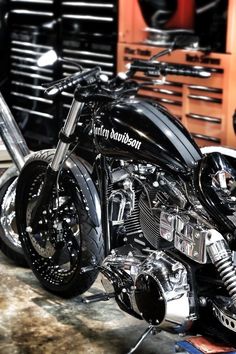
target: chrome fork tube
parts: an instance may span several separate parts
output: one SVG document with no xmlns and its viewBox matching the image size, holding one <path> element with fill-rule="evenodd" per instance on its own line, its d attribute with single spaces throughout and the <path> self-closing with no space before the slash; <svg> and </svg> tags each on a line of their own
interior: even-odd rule
<svg viewBox="0 0 236 354">
<path fill-rule="evenodd" d="M 74 133 L 77 120 L 77 117 L 79 117 L 84 105 L 84 103 L 79 102 L 74 99 L 73 99 L 65 124 L 62 131 L 64 135 L 68 138 Z M 59 141 L 56 150 L 56 151 L 50 166 L 52 170 L 56 172 L 59 171 L 59 170 L 69 148 L 70 143 L 66 143 L 60 140 Z"/>
</svg>

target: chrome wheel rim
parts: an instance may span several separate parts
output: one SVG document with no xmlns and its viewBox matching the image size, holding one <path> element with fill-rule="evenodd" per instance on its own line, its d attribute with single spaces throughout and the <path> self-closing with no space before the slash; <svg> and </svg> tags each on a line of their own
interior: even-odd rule
<svg viewBox="0 0 236 354">
<path fill-rule="evenodd" d="M 21 248 L 21 244 L 19 238 L 18 232 L 17 231 L 15 215 L 15 197 L 16 191 L 17 177 L 11 184 L 8 188 L 6 192 L 2 201 L 0 217 L 1 224 L 4 232 L 4 236 L 7 241 L 11 244 L 18 248 Z"/>
</svg>

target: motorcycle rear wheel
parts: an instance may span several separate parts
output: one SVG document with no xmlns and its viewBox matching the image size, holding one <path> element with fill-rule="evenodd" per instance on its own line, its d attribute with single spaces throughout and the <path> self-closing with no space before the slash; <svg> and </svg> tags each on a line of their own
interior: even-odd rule
<svg viewBox="0 0 236 354">
<path fill-rule="evenodd" d="M 95 280 L 98 274 L 98 270 L 91 270 L 87 272 L 81 272 L 81 268 L 87 267 L 100 264 L 104 256 L 104 245 L 100 226 L 95 226 L 91 219 L 84 200 L 83 191 L 77 183 L 71 172 L 67 169 L 62 169 L 58 182 L 58 188 L 54 187 L 51 196 L 48 210 L 41 217 L 39 228 L 34 235 L 29 229 L 30 224 L 31 214 L 40 191 L 47 166 L 51 162 L 54 152 L 48 151 L 38 153 L 31 157 L 23 169 L 18 179 L 16 198 L 16 215 L 17 225 L 23 249 L 29 264 L 34 273 L 40 282 L 46 289 L 63 297 L 69 297 L 81 294 L 88 290 Z"/>
<path fill-rule="evenodd" d="M 2 252 L 15 263 L 20 266 L 27 267 L 27 262 L 24 255 L 18 235 L 18 231 L 16 226 L 15 213 L 15 192 L 17 177 L 15 176 L 6 181 L 4 185 L 0 188 L 0 247 Z"/>
</svg>

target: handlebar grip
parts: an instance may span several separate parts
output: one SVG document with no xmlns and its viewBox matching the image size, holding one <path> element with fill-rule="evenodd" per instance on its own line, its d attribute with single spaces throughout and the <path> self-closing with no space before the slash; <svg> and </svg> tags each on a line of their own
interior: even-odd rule
<svg viewBox="0 0 236 354">
<path fill-rule="evenodd" d="M 211 75 L 211 73 L 203 68 L 193 68 L 186 66 L 178 66 L 162 65 L 164 66 L 160 68 L 160 73 L 163 75 L 170 75 L 188 76 L 192 77 L 209 78 Z"/>
<path fill-rule="evenodd" d="M 154 62 L 150 61 L 140 60 L 134 60 L 133 62 L 129 64 L 129 71 L 132 72 L 141 71 L 145 73 L 152 72 L 156 72 L 158 73 L 160 69 L 161 64 L 159 63 Z"/>
<path fill-rule="evenodd" d="M 96 66 L 94 68 L 74 74 L 65 78 L 65 79 L 59 81 L 46 88 L 45 93 L 49 96 L 55 96 L 59 93 L 65 90 L 69 87 L 72 87 L 79 84 L 84 82 L 85 86 L 91 84 L 95 82 L 97 78 L 97 74 L 101 71 L 100 67 Z"/>
<path fill-rule="evenodd" d="M 148 74 L 153 75 L 164 75 L 162 76 L 170 75 L 189 76 L 193 77 L 208 78 L 211 76 L 211 73 L 203 68 L 199 67 L 200 68 L 193 68 L 189 66 L 176 64 L 177 65 L 172 65 L 170 64 L 152 61 L 138 60 L 134 60 L 130 65 L 130 71 L 132 72 L 141 71 Z"/>
</svg>

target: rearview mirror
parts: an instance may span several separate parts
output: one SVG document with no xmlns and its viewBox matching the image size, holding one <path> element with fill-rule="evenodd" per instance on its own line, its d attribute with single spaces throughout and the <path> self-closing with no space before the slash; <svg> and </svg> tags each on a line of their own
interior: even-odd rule
<svg viewBox="0 0 236 354">
<path fill-rule="evenodd" d="M 58 57 L 55 51 L 53 50 L 49 50 L 49 51 L 45 53 L 41 56 L 39 58 L 37 61 L 37 65 L 40 67 L 44 67 L 47 66 L 52 65 L 57 61 Z"/>
</svg>

